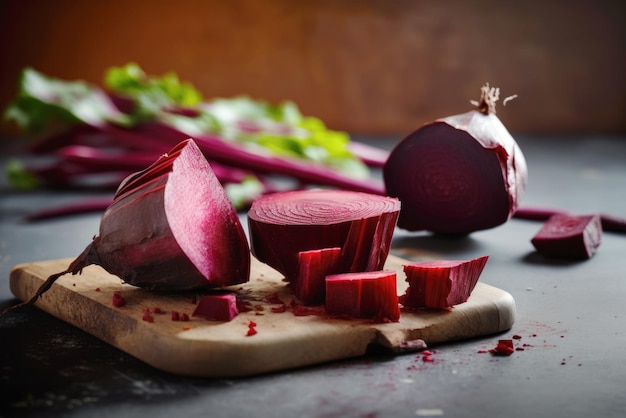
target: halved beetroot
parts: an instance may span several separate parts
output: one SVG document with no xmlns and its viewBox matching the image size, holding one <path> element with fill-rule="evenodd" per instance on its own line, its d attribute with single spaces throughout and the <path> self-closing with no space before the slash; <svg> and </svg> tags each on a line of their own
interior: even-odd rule
<svg viewBox="0 0 626 418">
<path fill-rule="evenodd" d="M 450 310 L 453 306 L 467 301 L 477 282 L 488 260 L 488 255 L 470 260 L 443 260 L 404 264 L 404 270 L 409 286 L 405 294 L 398 299 L 405 308 L 424 308 Z"/>
<path fill-rule="evenodd" d="M 326 312 L 331 315 L 358 318 L 371 318 L 378 322 L 399 322 L 400 313 L 398 302 L 396 276 L 396 271 L 380 270 L 369 272 L 360 272 L 331 275 L 326 277 Z"/>
<path fill-rule="evenodd" d="M 531 242 L 538 252 L 548 256 L 585 259 L 590 257 L 594 254 L 601 243 L 603 233 L 600 215 L 587 215 L 579 216 L 562 214 L 558 214 L 550 217 L 544 224 L 537 234 L 531 240 Z"/>
</svg>

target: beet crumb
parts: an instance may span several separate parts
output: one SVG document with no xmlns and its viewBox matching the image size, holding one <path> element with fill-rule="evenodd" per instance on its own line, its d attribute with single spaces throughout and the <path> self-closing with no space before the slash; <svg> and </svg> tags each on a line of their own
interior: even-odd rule
<svg viewBox="0 0 626 418">
<path fill-rule="evenodd" d="M 257 334 L 256 325 L 257 325 L 254 321 L 250 321 L 248 325 L 248 330 L 246 334 L 246 336 L 252 336 L 256 334 Z"/>
<path fill-rule="evenodd" d="M 96 292 L 100 292 L 101 290 L 98 286 L 95 290 Z"/>
<path fill-rule="evenodd" d="M 514 339 L 518 340 L 522 338 L 522 336 L 517 334 L 514 334 L 512 337 L 512 339 Z"/>
<path fill-rule="evenodd" d="M 515 351 L 513 345 L 513 341 L 511 340 L 499 340 L 495 348 L 494 348 L 488 351 L 493 355 L 498 356 L 509 356 Z"/>
<path fill-rule="evenodd" d="M 165 313 L 162 309 L 158 307 L 154 307 L 152 310 L 153 313 L 156 314 L 163 314 Z"/>
<path fill-rule="evenodd" d="M 172 311 L 171 314 L 171 320 L 174 321 L 179 321 L 180 319 L 180 314 L 176 311 Z"/>
<path fill-rule="evenodd" d="M 122 307 L 126 305 L 126 302 L 123 296 L 120 291 L 115 291 L 112 298 L 112 305 L 116 307 Z"/>
<path fill-rule="evenodd" d="M 152 315 L 151 316 L 149 309 L 145 310 L 143 315 L 142 320 L 147 321 L 145 322 L 153 323 L 154 321 L 154 319 Z"/>
<path fill-rule="evenodd" d="M 189 315 L 185 313 L 181 313 L 183 314 L 180 314 L 180 321 L 189 321 Z"/>
</svg>

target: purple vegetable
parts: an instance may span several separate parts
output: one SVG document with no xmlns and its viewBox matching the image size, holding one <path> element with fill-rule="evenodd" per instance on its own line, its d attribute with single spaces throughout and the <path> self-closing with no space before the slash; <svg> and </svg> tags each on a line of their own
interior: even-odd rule
<svg viewBox="0 0 626 418">
<path fill-rule="evenodd" d="M 326 276 L 340 272 L 342 270 L 341 261 L 341 248 L 338 247 L 303 251 L 298 254 L 299 270 L 299 274 L 292 282 L 293 293 L 300 302 L 305 305 L 319 305 L 324 304 L 325 296 L 325 282 Z"/>
<path fill-rule="evenodd" d="M 531 242 L 538 252 L 547 256 L 569 258 L 587 259 L 593 255 L 601 244 L 602 236 L 602 227 L 599 215 L 591 215 L 577 216 L 562 214 L 558 214 L 550 217 L 544 224 L 537 234 L 532 238 Z"/>
<path fill-rule="evenodd" d="M 236 212 L 211 168 L 192 139 L 180 143 L 147 168 L 128 177 L 119 187 L 113 201 L 102 216 L 99 233 L 66 270 L 48 278 L 28 303 L 32 304 L 60 277 L 68 273 L 79 274 L 86 265 L 97 264 L 131 285 L 156 290 L 184 290 L 221 287 L 249 281 L 250 253 L 246 237 Z"/>
<path fill-rule="evenodd" d="M 341 248 L 340 261 L 340 272 L 354 272 L 370 270 L 381 270 L 389 252 L 392 236 L 400 208 L 400 202 L 395 198 L 343 190 L 305 190 L 264 195 L 253 202 L 247 214 L 252 253 L 260 260 L 284 274 L 289 281 L 294 281 L 300 273 L 300 253 L 304 251 L 326 249 L 336 247 Z"/>
<path fill-rule="evenodd" d="M 403 203 L 397 226 L 410 231 L 423 230 L 446 234 L 465 234 L 497 226 L 508 220 L 516 210 L 527 181 L 527 166 L 523 155 L 517 144 L 495 113 L 495 105 L 500 91 L 487 85 L 482 88 L 481 99 L 476 110 L 428 123 L 409 135 L 393 149 L 382 171 L 388 195 L 398 197 Z"/>
<path fill-rule="evenodd" d="M 365 272 L 358 272 L 330 275 L 326 277 L 326 301 L 325 305 L 326 311 L 329 315 L 352 318 L 371 318 L 377 322 L 398 322 L 400 318 L 400 311 L 398 302 L 396 272 L 384 270 Z"/>
<path fill-rule="evenodd" d="M 409 286 L 405 294 L 400 297 L 400 303 L 406 308 L 425 308 L 443 310 L 449 310 L 455 305 L 466 302 L 471 294 L 488 260 L 488 256 L 484 256 L 469 260 L 444 260 L 410 263 L 403 266 Z"/>
</svg>

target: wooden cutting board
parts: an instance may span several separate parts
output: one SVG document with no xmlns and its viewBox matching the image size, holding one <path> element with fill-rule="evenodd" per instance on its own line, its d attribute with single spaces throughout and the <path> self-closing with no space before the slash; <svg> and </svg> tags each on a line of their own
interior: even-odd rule
<svg viewBox="0 0 626 418">
<path fill-rule="evenodd" d="M 97 266 L 89 266 L 79 275 L 64 275 L 36 303 L 37 307 L 85 331 L 159 369 L 181 375 L 208 377 L 226 377 L 247 376 L 299 367 L 363 355 L 370 344 L 381 345 L 397 353 L 414 350 L 419 339 L 431 344 L 487 335 L 508 330 L 515 321 L 515 301 L 509 293 L 479 281 L 468 301 L 444 312 L 402 310 L 399 323 L 377 323 L 367 320 L 327 318 L 319 307 L 314 315 L 297 315 L 290 303 L 292 296 L 281 274 L 253 258 L 250 283 L 233 287 L 252 310 L 241 313 L 230 322 L 217 322 L 191 316 L 195 306 L 191 301 L 195 293 L 175 294 L 155 293 L 127 285 Z M 12 269 L 10 282 L 12 293 L 21 300 L 28 300 L 48 276 L 66 269 L 71 259 L 19 264 Z M 403 294 L 407 286 L 401 265 L 405 260 L 390 255 L 386 267 L 398 271 L 398 293 Z M 145 309 L 160 308 L 166 314 L 153 314 L 154 322 L 142 320 Z M 119 308 L 112 305 L 114 291 L 121 291 L 127 304 Z M 191 318 L 188 322 L 172 321 L 171 310 L 188 314 Z M 275 303 L 277 295 L 287 306 L 286 312 L 274 312 L 282 306 Z M 247 336 L 251 320 L 255 323 L 256 335 Z"/>
</svg>

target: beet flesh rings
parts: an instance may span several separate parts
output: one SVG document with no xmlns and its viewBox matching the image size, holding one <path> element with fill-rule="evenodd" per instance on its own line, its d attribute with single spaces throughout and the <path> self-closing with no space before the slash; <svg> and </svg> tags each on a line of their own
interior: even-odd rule
<svg viewBox="0 0 626 418">
<path fill-rule="evenodd" d="M 299 253 L 305 251 L 337 247 L 341 248 L 339 272 L 373 271 L 382 269 L 389 252 L 391 240 L 400 210 L 400 203 L 397 199 L 365 193 L 339 190 L 305 190 L 268 195 L 258 199 L 253 203 L 248 213 L 248 222 L 252 254 L 261 261 L 271 266 L 283 274 L 290 282 L 299 276 Z"/>
</svg>

